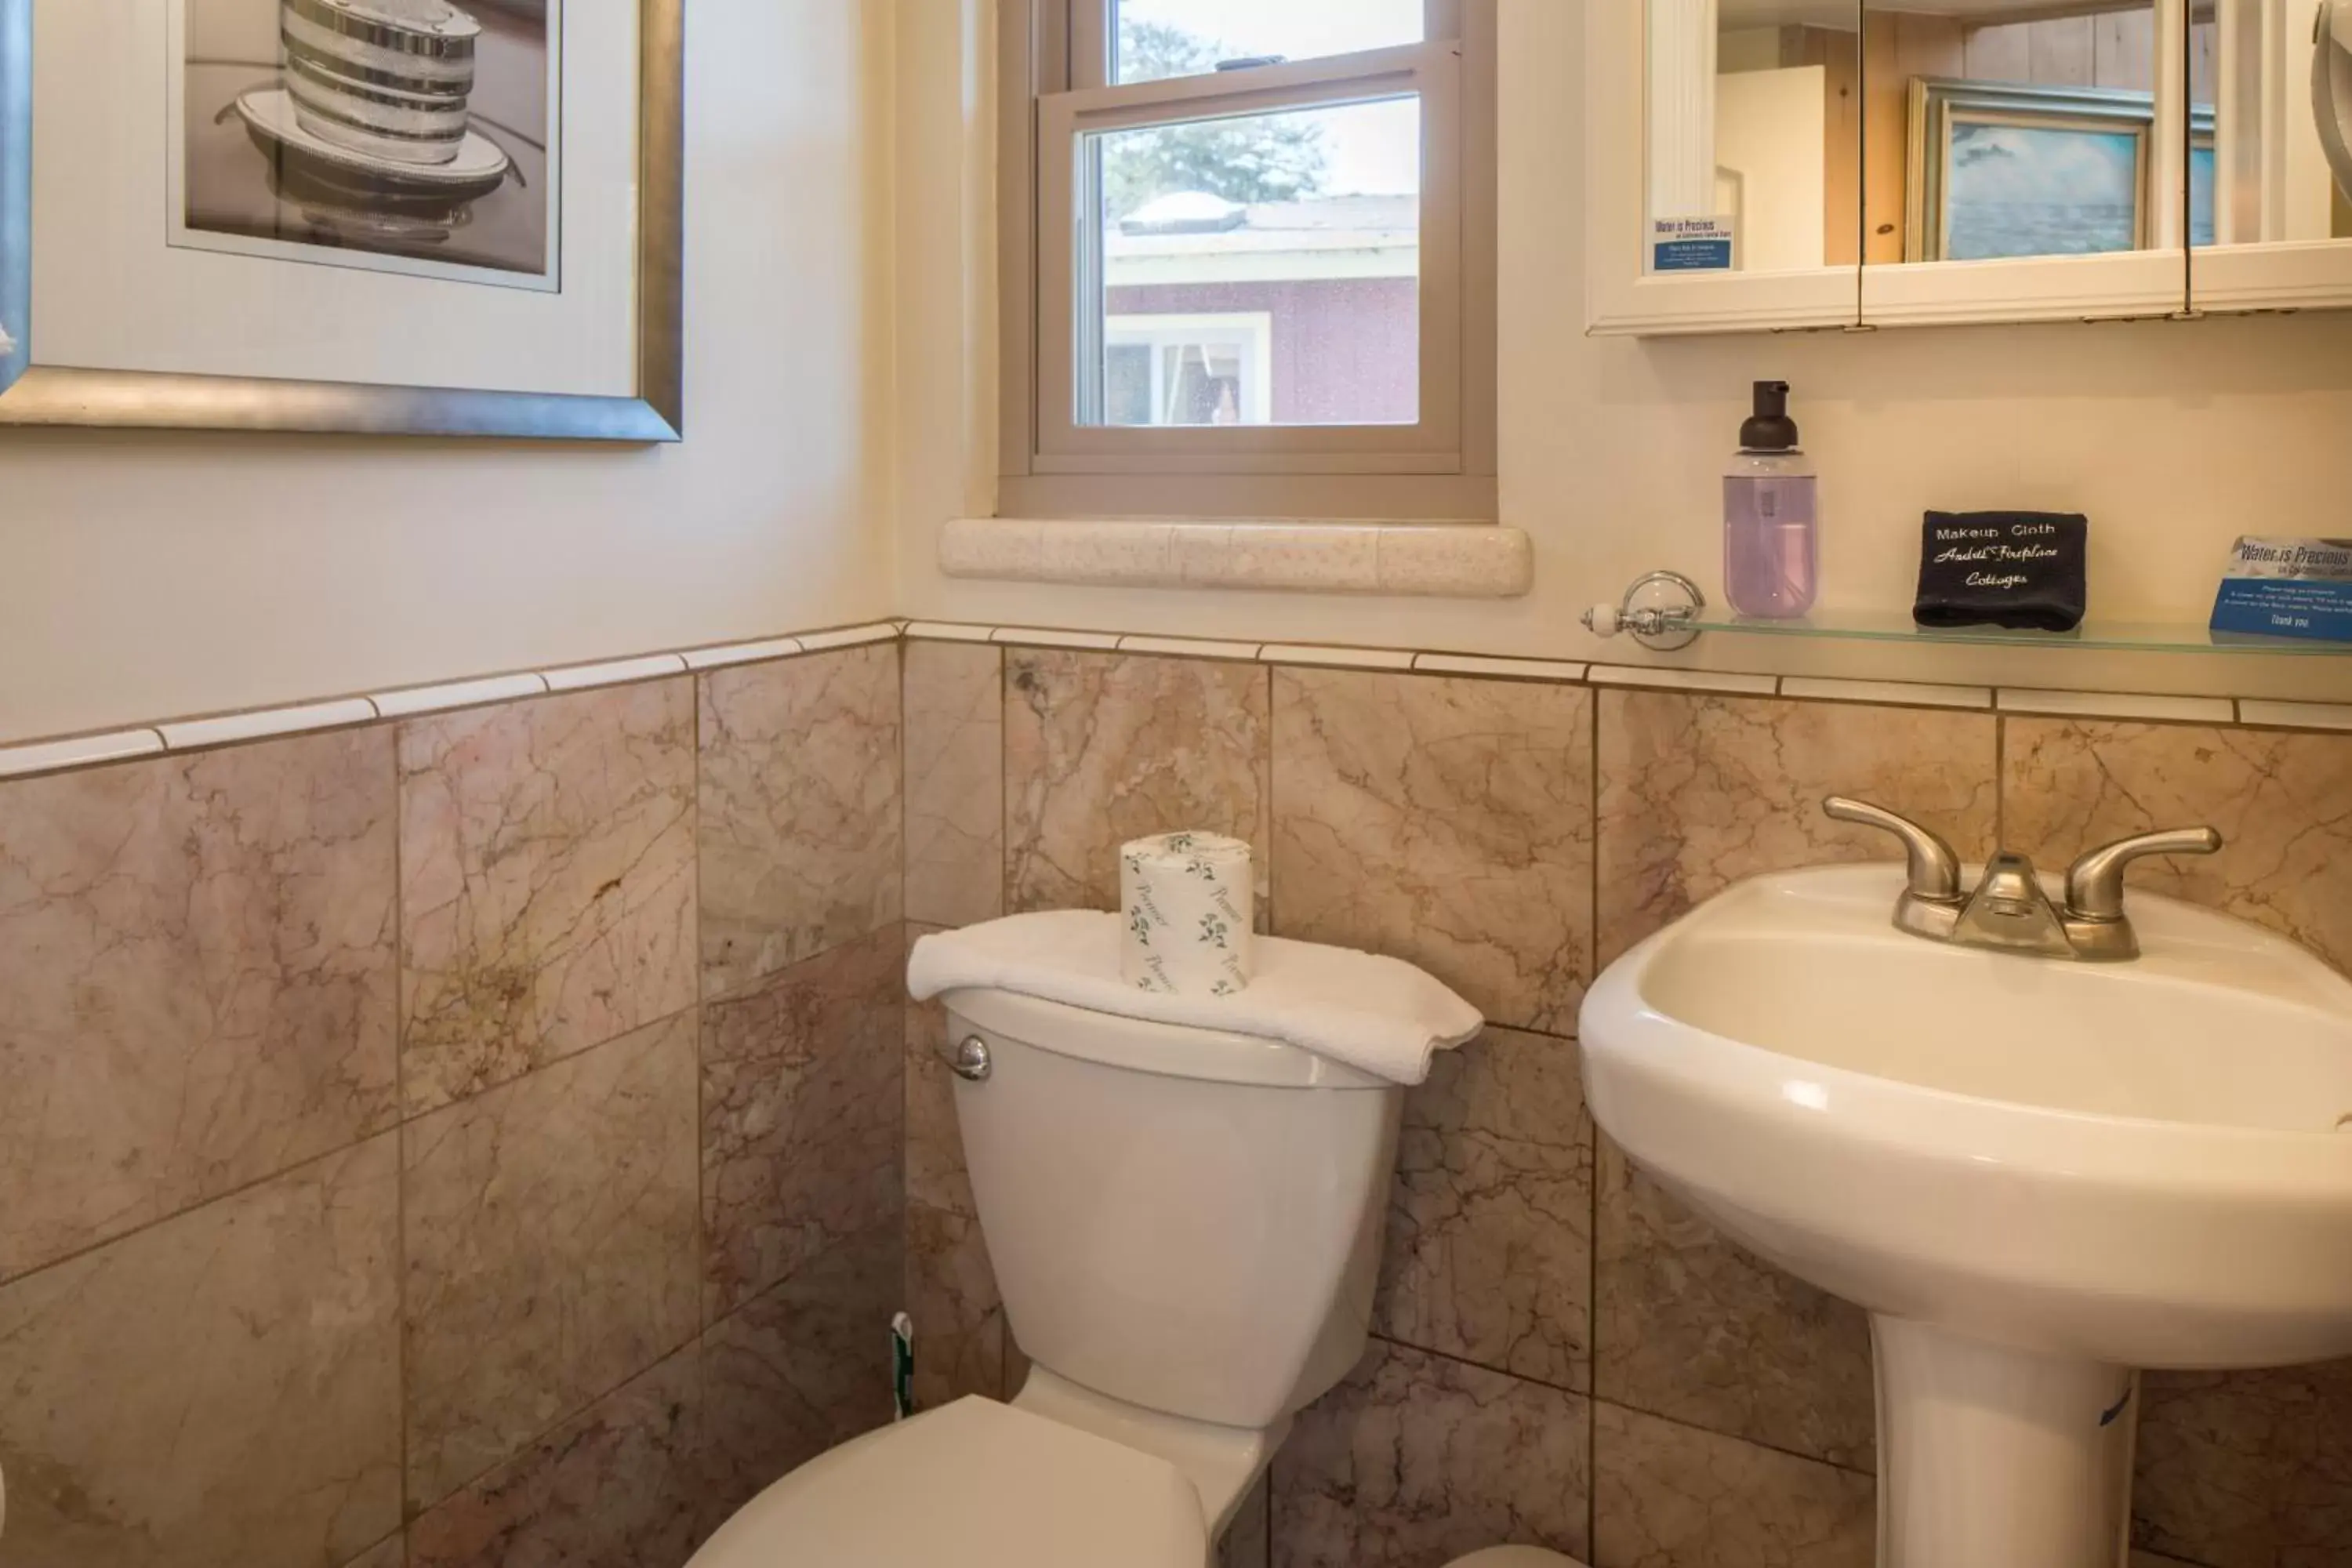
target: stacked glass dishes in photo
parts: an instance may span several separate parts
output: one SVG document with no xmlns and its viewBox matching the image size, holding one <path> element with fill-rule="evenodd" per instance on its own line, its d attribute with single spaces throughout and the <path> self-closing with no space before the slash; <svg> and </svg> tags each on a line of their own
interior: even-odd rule
<svg viewBox="0 0 2352 1568">
<path fill-rule="evenodd" d="M 281 0 L 281 37 L 286 58 L 285 83 L 301 127 L 321 140 L 357 154 L 397 165 L 445 166 L 457 161 L 467 142 L 480 23 L 447 0 Z"/>
</svg>

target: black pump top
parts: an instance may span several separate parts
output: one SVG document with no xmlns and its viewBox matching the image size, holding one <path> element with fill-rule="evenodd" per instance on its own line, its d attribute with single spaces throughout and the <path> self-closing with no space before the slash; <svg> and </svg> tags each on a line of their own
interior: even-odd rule
<svg viewBox="0 0 2352 1568">
<path fill-rule="evenodd" d="M 1790 384 L 1775 381 L 1759 381 L 1754 384 L 1754 414 L 1740 427 L 1740 446 L 1746 451 L 1777 451 L 1796 449 L 1800 439 L 1798 426 L 1786 413 Z"/>
</svg>

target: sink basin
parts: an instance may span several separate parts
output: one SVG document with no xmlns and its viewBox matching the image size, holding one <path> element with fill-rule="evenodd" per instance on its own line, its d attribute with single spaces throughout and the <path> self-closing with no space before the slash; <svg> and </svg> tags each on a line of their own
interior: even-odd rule
<svg viewBox="0 0 2352 1568">
<path fill-rule="evenodd" d="M 1588 1093 L 1595 1118 L 1638 1165 L 1756 1253 L 1872 1312 L 1881 1397 L 1881 1563 L 2109 1568 L 2124 1560 L 2136 1369 L 2267 1366 L 2352 1353 L 2352 984 L 2291 942 L 2239 920 L 2144 892 L 2130 897 L 2144 956 L 2107 964 L 2024 958 L 1922 941 L 1890 926 L 1903 869 L 1873 864 L 1770 875 L 1738 884 L 1618 959 L 1591 989 L 1580 1020 Z"/>
</svg>

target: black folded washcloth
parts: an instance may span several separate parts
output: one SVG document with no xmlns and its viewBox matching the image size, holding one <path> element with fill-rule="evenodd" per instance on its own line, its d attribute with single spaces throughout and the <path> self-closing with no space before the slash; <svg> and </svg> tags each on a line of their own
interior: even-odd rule
<svg viewBox="0 0 2352 1568">
<path fill-rule="evenodd" d="M 2065 632 L 2079 626 L 2086 609 L 2085 567 L 2087 521 L 2084 515 L 2011 511 L 1952 513 L 1927 512 L 1914 620 L 1923 627 L 1946 628 L 1990 624 L 2008 628 Z"/>
</svg>

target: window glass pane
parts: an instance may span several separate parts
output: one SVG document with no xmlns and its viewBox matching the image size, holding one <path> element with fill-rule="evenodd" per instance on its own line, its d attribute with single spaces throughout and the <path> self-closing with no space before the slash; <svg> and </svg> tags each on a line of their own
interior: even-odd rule
<svg viewBox="0 0 2352 1568">
<path fill-rule="evenodd" d="M 1094 253 L 1080 259 L 1076 331 L 1079 353 L 1077 423 L 1113 426 L 1411 424 L 1419 419 L 1420 101 L 1411 98 L 1087 134 L 1080 153 L 1097 214 L 1080 227 Z"/>
<path fill-rule="evenodd" d="M 1423 0 L 1115 0 L 1114 81 L 1132 83 L 1214 71 L 1220 61 L 1276 58 L 1296 60 L 1420 42 L 1423 37 Z"/>
</svg>

